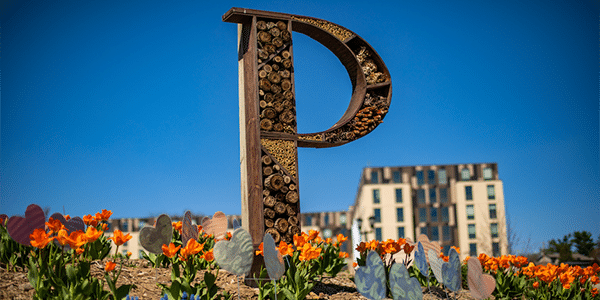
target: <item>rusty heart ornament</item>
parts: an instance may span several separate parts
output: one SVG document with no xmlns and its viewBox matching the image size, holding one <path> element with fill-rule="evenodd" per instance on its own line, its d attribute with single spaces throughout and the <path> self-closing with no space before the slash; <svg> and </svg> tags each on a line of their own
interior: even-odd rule
<svg viewBox="0 0 600 300">
<path fill-rule="evenodd" d="M 44 229 L 45 227 L 45 215 L 43 211 L 39 206 L 35 204 L 30 204 L 27 208 L 25 212 L 25 217 L 17 216 L 13 216 L 8 220 L 7 225 L 7 230 L 11 238 L 17 242 L 23 245 L 27 246 L 31 246 L 30 240 L 30 236 L 34 230 L 39 228 Z"/>
</svg>

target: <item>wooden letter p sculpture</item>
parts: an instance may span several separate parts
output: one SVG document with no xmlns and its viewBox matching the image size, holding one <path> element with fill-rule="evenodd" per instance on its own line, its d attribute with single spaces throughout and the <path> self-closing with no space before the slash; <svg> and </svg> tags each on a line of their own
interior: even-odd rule
<svg viewBox="0 0 600 300">
<path fill-rule="evenodd" d="M 363 39 L 348 29 L 324 20 L 303 16 L 239 8 L 232 8 L 223 17 L 224 22 L 238 23 L 238 42 L 241 169 L 242 224 L 252 237 L 254 248 L 258 248 L 265 233 L 270 233 L 277 245 L 281 240 L 289 244 L 293 242 L 293 236 L 300 233 L 300 214 L 298 178 L 297 147 L 325 148 L 343 145 L 366 135 L 378 126 L 388 111 L 391 98 L 391 79 L 385 64 L 373 48 Z M 330 128 L 322 132 L 303 134 L 297 134 L 292 37 L 292 31 L 300 32 L 321 43 L 336 55 L 347 70 L 353 89 L 349 106 L 339 121 Z M 255 274 L 262 263 L 261 257 L 256 256 L 251 273 Z"/>
</svg>

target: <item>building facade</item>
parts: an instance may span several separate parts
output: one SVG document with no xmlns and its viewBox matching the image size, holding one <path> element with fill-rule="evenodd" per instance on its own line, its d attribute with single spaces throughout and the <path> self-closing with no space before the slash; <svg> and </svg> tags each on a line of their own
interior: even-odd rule
<svg viewBox="0 0 600 300">
<path fill-rule="evenodd" d="M 502 180 L 499 180 L 497 163 L 474 164 L 384 167 L 368 167 L 363 170 L 355 202 L 350 212 L 353 223 L 362 220 L 361 234 L 362 240 L 369 239 L 385 240 L 389 239 L 408 238 L 414 241 L 418 235 L 425 234 L 433 241 L 438 241 L 446 255 L 451 246 L 461 247 L 460 255 L 463 260 L 467 255 L 476 256 L 480 253 L 496 256 L 507 254 L 507 234 Z M 374 220 L 372 230 L 368 221 L 371 216 Z"/>
</svg>

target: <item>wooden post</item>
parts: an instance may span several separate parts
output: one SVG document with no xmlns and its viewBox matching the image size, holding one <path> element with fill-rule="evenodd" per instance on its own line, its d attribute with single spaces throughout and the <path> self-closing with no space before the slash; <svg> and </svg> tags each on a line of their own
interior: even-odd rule
<svg viewBox="0 0 600 300">
<path fill-rule="evenodd" d="M 391 96 L 391 80 L 385 64 L 368 43 L 352 32 L 343 27 L 324 20 L 309 17 L 232 7 L 223 17 L 224 21 L 238 24 L 239 96 L 240 120 L 240 154 L 242 209 L 242 226 L 252 235 L 253 245 L 257 251 L 265 233 L 270 233 L 277 244 L 281 241 L 293 244 L 293 235 L 299 234 L 301 226 L 299 192 L 297 147 L 307 147 L 324 148 L 342 145 L 366 135 L 379 125 L 389 108 Z M 325 131 L 307 134 L 297 134 L 295 89 L 293 64 L 292 30 L 303 33 L 323 44 L 337 56 L 345 67 L 351 79 L 353 91 L 349 107 L 338 122 Z M 263 261 L 262 256 L 255 256 L 250 275 L 246 278 L 246 283 L 255 286 L 254 277 L 258 277 Z"/>
</svg>

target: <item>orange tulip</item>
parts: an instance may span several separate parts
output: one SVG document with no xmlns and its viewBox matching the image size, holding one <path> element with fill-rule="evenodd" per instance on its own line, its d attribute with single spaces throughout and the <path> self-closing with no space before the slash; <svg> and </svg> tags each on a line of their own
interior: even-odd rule
<svg viewBox="0 0 600 300">
<path fill-rule="evenodd" d="M 454 248 L 459 255 L 460 253 L 460 248 L 459 247 L 451 246 L 451 248 Z"/>
<path fill-rule="evenodd" d="M 77 249 L 86 244 L 87 242 L 86 235 L 80 230 L 73 232 L 67 238 L 67 242 L 72 249 Z"/>
<path fill-rule="evenodd" d="M 96 213 L 95 217 L 97 221 L 108 221 L 111 215 L 112 215 L 112 211 L 109 211 L 103 208 L 101 213 Z"/>
<path fill-rule="evenodd" d="M 348 258 L 349 256 L 349 254 L 345 252 L 340 252 L 339 255 L 340 258 Z"/>
<path fill-rule="evenodd" d="M 82 248 L 77 248 L 76 250 L 76 254 L 79 255 L 81 255 L 85 250 Z"/>
<path fill-rule="evenodd" d="M 213 249 L 212 247 L 211 249 L 203 254 L 202 259 L 203 257 L 206 261 L 210 261 L 209 262 L 214 260 L 214 256 Z"/>
<path fill-rule="evenodd" d="M 190 239 L 185 247 L 181 249 L 181 260 L 186 260 L 189 256 L 194 255 L 198 253 L 203 249 L 204 245 L 205 244 L 200 244 L 194 239 Z"/>
<path fill-rule="evenodd" d="M 127 250 L 126 255 L 128 258 L 131 257 L 132 254 L 129 250 L 128 252 Z"/>
<path fill-rule="evenodd" d="M 316 248 L 311 245 L 312 244 L 306 243 L 303 247 L 300 254 L 299 259 L 302 261 L 307 261 L 309 260 L 318 258 L 322 250 L 321 248 L 317 247 Z"/>
<path fill-rule="evenodd" d="M 49 237 L 49 233 L 48 235 L 45 230 L 40 228 L 38 228 L 34 230 L 34 232 L 29 236 L 32 242 L 30 242 L 32 246 L 37 248 L 42 249 L 51 241 L 53 240 L 53 237 Z"/>
<path fill-rule="evenodd" d="M 411 246 L 407 243 L 405 243 L 404 246 L 404 253 L 406 253 L 408 255 L 414 250 L 415 246 Z"/>
<path fill-rule="evenodd" d="M 327 244 L 331 244 L 332 240 L 331 238 L 326 238 L 325 243 Z"/>
<path fill-rule="evenodd" d="M 358 263 L 357 262 L 353 262 L 353 266 L 355 269 L 358 265 Z"/>
<path fill-rule="evenodd" d="M 64 229 L 65 227 L 61 222 L 60 220 L 50 217 L 48 222 L 45 223 L 48 228 L 49 230 L 50 228 L 51 233 L 57 233 L 60 229 Z"/>
<path fill-rule="evenodd" d="M 594 298 L 599 293 L 598 288 L 594 288 L 596 287 L 592 288 L 591 293 Z"/>
<path fill-rule="evenodd" d="M 307 241 L 311 241 L 317 238 L 319 234 L 319 231 L 313 230 L 309 230 L 309 235 Z"/>
<path fill-rule="evenodd" d="M 305 237 L 304 232 L 303 235 L 294 235 L 293 238 L 294 245 L 298 248 L 300 248 L 304 246 L 304 245 L 307 241 Z"/>
<path fill-rule="evenodd" d="M 127 235 L 123 235 L 123 234 L 120 230 L 116 229 L 113 233 L 113 237 L 108 238 L 112 240 L 118 246 L 122 245 L 131 239 L 133 237 L 128 233 Z"/>
<path fill-rule="evenodd" d="M 356 250 L 361 253 L 366 251 L 367 249 L 367 244 L 366 246 L 365 242 L 361 242 L 356 248 L 355 250 Z"/>
<path fill-rule="evenodd" d="M 347 237 L 346 237 L 340 233 L 340 234 L 337 235 L 337 240 L 338 244 L 342 244 L 344 242 L 349 238 Z"/>
<path fill-rule="evenodd" d="M 86 238 L 88 242 L 93 242 L 97 240 L 103 233 L 102 231 L 98 231 L 95 227 L 88 227 L 85 234 Z"/>
<path fill-rule="evenodd" d="M 289 255 L 293 254 L 294 250 L 292 247 L 285 242 L 283 241 L 281 241 L 278 248 L 277 249 L 280 253 L 282 256 Z"/>
<path fill-rule="evenodd" d="M 173 229 L 177 231 L 181 234 L 182 232 L 182 221 L 177 221 L 179 222 L 172 222 L 172 225 Z"/>
<path fill-rule="evenodd" d="M 90 215 L 87 215 L 83 217 L 83 220 L 86 225 L 96 227 L 98 223 L 98 219 L 97 221 L 94 216 Z"/>
<path fill-rule="evenodd" d="M 108 225 L 104 223 L 101 225 L 101 227 L 103 231 L 107 231 L 108 229 Z"/>
<path fill-rule="evenodd" d="M 70 215 L 64 215 L 65 220 L 68 221 L 71 219 Z"/>
<path fill-rule="evenodd" d="M 590 277 L 590 282 L 595 285 L 599 283 L 600 283 L 600 280 L 598 276 L 595 275 Z"/>
<path fill-rule="evenodd" d="M 227 232 L 225 238 L 225 240 L 229 240 L 227 241 L 231 240 L 232 236 L 231 232 Z"/>
<path fill-rule="evenodd" d="M 533 283 L 533 288 L 537 289 L 539 286 L 539 282 L 537 281 Z"/>
<path fill-rule="evenodd" d="M 107 263 L 106 261 L 105 267 L 105 271 L 108 272 L 113 271 L 115 268 L 116 267 L 116 263 L 109 261 Z"/>
<path fill-rule="evenodd" d="M 163 244 L 162 246 L 163 254 L 168 257 L 171 258 L 175 256 L 181 247 L 181 246 L 174 247 L 176 246 L 172 243 L 170 243 L 169 246 L 167 246 Z"/>
<path fill-rule="evenodd" d="M 59 243 L 61 246 L 65 246 L 68 242 L 67 240 L 69 236 L 68 235 L 67 231 L 64 229 L 60 229 L 62 230 L 59 230 L 55 238 Z"/>
</svg>

